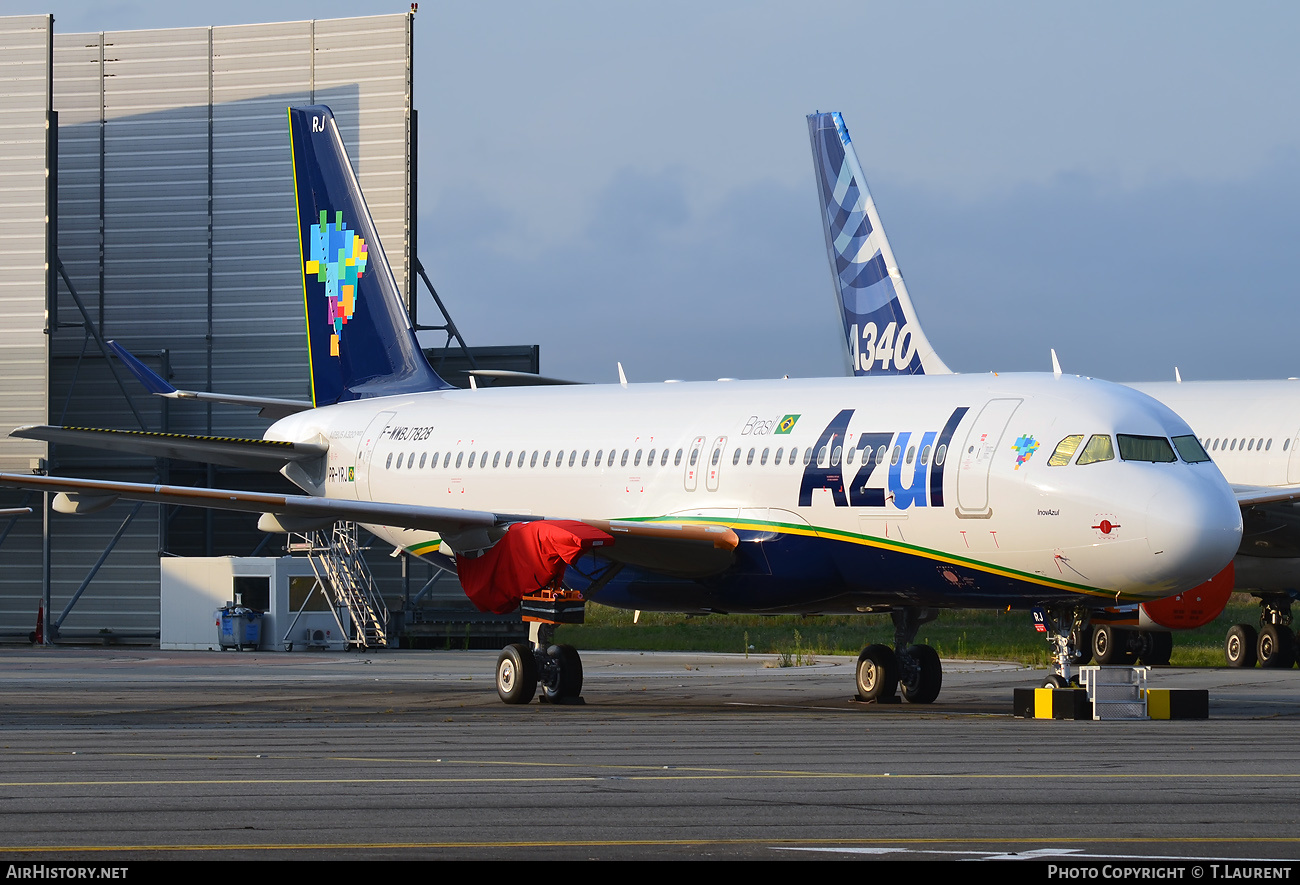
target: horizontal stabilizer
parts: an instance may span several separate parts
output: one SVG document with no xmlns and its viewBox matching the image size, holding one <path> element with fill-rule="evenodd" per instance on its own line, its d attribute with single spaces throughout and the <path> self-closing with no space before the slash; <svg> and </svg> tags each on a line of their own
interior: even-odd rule
<svg viewBox="0 0 1300 885">
<path fill-rule="evenodd" d="M 585 384 L 585 382 L 554 378 L 533 373 L 508 370 L 482 369 L 470 369 L 467 374 L 478 379 L 489 379 L 494 382 L 492 386 L 500 387 L 515 386 L 556 386 Z"/>
<path fill-rule="evenodd" d="M 189 399 L 204 402 L 213 402 L 258 408 L 261 416 L 274 420 L 311 409 L 312 403 L 305 401 L 183 390 L 176 388 L 152 370 L 117 342 L 110 339 L 106 344 L 151 394 L 171 399 Z"/>
<path fill-rule="evenodd" d="M 219 403 L 256 408 L 261 417 L 275 420 L 313 408 L 311 402 L 292 400 L 257 397 L 228 394 L 209 393 L 200 391 L 179 390 L 165 396 L 172 399 Z"/>
<path fill-rule="evenodd" d="M 19 438 L 41 440 L 57 444 L 133 453 L 153 457 L 170 458 L 274 472 L 293 462 L 311 461 L 323 458 L 329 448 L 325 445 L 269 440 L 200 436 L 154 432 L 38 425 L 17 428 L 9 434 Z"/>
</svg>

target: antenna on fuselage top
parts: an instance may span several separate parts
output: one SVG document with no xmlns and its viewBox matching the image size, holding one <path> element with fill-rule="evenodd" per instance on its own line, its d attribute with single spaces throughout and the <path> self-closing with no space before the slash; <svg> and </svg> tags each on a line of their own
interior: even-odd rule
<svg viewBox="0 0 1300 885">
<path fill-rule="evenodd" d="M 1058 378 L 1062 375 L 1062 370 L 1055 350 L 1051 348 L 1051 358 L 1054 377 Z"/>
<path fill-rule="evenodd" d="M 617 365 L 620 383 L 621 386 L 626 389 L 628 385 L 628 382 L 621 362 L 618 362 Z"/>
<path fill-rule="evenodd" d="M 1181 384 L 1182 382 L 1181 375 L 1178 367 L 1176 365 L 1174 368 L 1175 382 Z"/>
</svg>

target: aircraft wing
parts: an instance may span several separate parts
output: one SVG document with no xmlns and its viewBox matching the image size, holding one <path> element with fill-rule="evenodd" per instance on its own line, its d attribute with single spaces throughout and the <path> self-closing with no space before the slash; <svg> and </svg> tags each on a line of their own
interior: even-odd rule
<svg viewBox="0 0 1300 885">
<path fill-rule="evenodd" d="M 614 540 L 613 546 L 593 550 L 594 556 L 647 569 L 651 571 L 683 577 L 699 577 L 719 573 L 732 563 L 739 540 L 733 529 L 723 526 L 691 523 L 618 521 L 588 519 L 579 521 L 610 535 Z"/>
<path fill-rule="evenodd" d="M 302 495 L 289 495 L 192 487 L 0 473 L 0 486 L 53 492 L 99 499 L 110 498 L 253 513 L 271 513 L 304 520 L 317 519 L 346 520 L 396 527 L 454 533 L 476 527 L 488 527 L 515 521 L 536 519 L 537 517 L 416 505 L 347 501 Z"/>
<path fill-rule="evenodd" d="M 116 341 L 110 340 L 105 343 L 115 353 L 128 369 L 152 394 L 171 399 L 189 399 L 206 402 L 214 402 L 259 408 L 259 415 L 273 420 L 313 408 L 312 402 L 285 399 L 267 398 L 197 391 L 179 390 L 154 372 Z"/>
<path fill-rule="evenodd" d="M 282 521 L 323 522 L 342 520 L 399 528 L 426 530 L 453 537 L 519 523 L 546 520 L 541 516 L 380 502 L 353 501 L 301 495 L 287 495 L 256 492 L 0 473 L 0 486 L 58 493 L 91 502 L 94 510 L 119 499 L 273 515 Z M 739 540 L 734 531 L 724 526 L 642 521 L 578 520 L 611 536 L 614 542 L 591 552 L 605 559 L 676 575 L 703 575 L 723 571 L 730 563 Z"/>
<path fill-rule="evenodd" d="M 38 425 L 16 428 L 10 436 L 56 443 L 127 452 L 155 457 L 173 458 L 274 472 L 294 461 L 310 461 L 322 458 L 328 450 L 327 445 L 269 440 L 186 435 L 156 432 Z"/>
<path fill-rule="evenodd" d="M 1240 506 L 1244 508 L 1264 504 L 1300 501 L 1300 485 L 1268 487 L 1233 485 L 1232 489 Z"/>
</svg>

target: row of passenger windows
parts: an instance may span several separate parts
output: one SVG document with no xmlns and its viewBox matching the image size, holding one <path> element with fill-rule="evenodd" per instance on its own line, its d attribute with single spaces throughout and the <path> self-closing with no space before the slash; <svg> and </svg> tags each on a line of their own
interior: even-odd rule
<svg viewBox="0 0 1300 885">
<path fill-rule="evenodd" d="M 489 467 L 489 452 L 460 451 L 440 453 L 389 453 L 385 467 L 393 469 L 438 469 L 441 455 L 441 469 L 454 468 L 469 469 Z M 852 465 L 858 460 L 864 466 L 872 462 L 898 464 L 901 458 L 910 466 L 917 457 L 917 447 L 909 446 L 904 457 L 902 446 L 880 446 L 876 450 L 850 448 L 823 446 L 816 455 L 819 466 L 839 466 L 842 456 L 845 464 Z M 624 449 L 620 456 L 617 450 L 596 450 L 593 463 L 590 450 L 583 451 L 580 458 L 576 450 L 554 452 L 554 466 L 566 466 L 614 466 L 617 458 L 619 467 L 642 465 L 644 450 Z M 739 465 L 743 455 L 746 465 L 753 465 L 756 457 L 760 466 L 786 464 L 793 466 L 800 463 L 805 466 L 813 462 L 814 452 L 812 447 L 804 448 L 801 459 L 798 447 L 778 447 L 773 454 L 770 448 L 734 449 L 732 465 Z M 504 467 L 537 467 L 539 462 L 544 469 L 552 465 L 552 451 L 504 452 Z M 645 457 L 646 465 L 667 467 L 671 450 L 651 449 Z M 941 444 L 933 453 L 935 465 L 942 465 L 948 448 Z M 919 464 L 929 464 L 932 446 L 926 445 L 920 449 Z M 673 466 L 680 466 L 686 451 L 679 448 L 672 456 Z M 502 467 L 502 452 L 491 453 L 491 467 Z M 692 449 L 688 462 L 693 468 L 699 459 L 700 449 Z M 715 448 L 711 458 L 712 465 L 717 466 L 723 452 Z"/>
<path fill-rule="evenodd" d="M 1191 435 L 1174 437 L 1172 447 L 1169 440 L 1163 437 L 1116 434 L 1115 439 L 1118 443 L 1120 460 L 1156 463 L 1172 463 L 1180 458 L 1187 463 L 1197 463 L 1211 460 L 1198 439 Z M 1077 452 L 1076 466 L 1115 460 L 1115 447 L 1109 434 L 1092 434 L 1081 448 L 1085 434 L 1074 434 L 1065 437 L 1058 444 L 1048 462 L 1049 468 L 1068 465 Z"/>
<path fill-rule="evenodd" d="M 466 451 L 441 453 L 443 470 L 451 467 L 453 456 L 455 468 L 473 469 L 476 465 L 481 468 L 488 468 L 489 452 L 470 451 L 466 462 Z M 540 458 L 542 467 L 549 467 L 552 463 L 552 452 L 533 451 L 530 458 L 528 450 L 516 454 L 512 451 L 504 453 L 504 467 L 537 467 Z M 440 453 L 435 452 L 430 459 L 427 452 L 415 453 L 396 453 L 396 469 L 423 469 L 426 465 L 426 457 L 430 469 L 438 469 Z M 656 457 L 660 457 L 659 466 L 667 466 L 671 450 L 664 448 L 661 453 L 659 449 L 651 449 L 645 459 L 646 466 L 654 466 Z M 633 466 L 641 466 L 645 450 L 639 448 L 634 454 L 626 448 L 622 453 L 620 466 L 627 466 L 631 455 Z M 565 465 L 566 450 L 554 452 L 554 465 L 559 468 Z M 578 452 L 570 449 L 567 453 L 568 467 L 574 467 L 578 460 Z M 491 456 L 491 466 L 495 468 L 501 466 L 503 452 L 497 451 Z M 612 467 L 619 453 L 611 448 L 604 463 Z M 605 450 L 597 450 L 593 466 L 600 467 L 605 457 Z M 680 465 L 685 451 L 679 448 L 673 457 L 674 466 Z M 586 467 L 591 459 L 591 451 L 582 452 L 580 466 Z M 387 468 L 394 468 L 394 454 L 390 453 L 385 464 Z M 690 460 L 692 467 L 698 459 L 698 451 L 693 451 Z"/>
<path fill-rule="evenodd" d="M 1179 458 L 1191 464 L 1209 460 L 1206 449 L 1230 451 L 1269 451 L 1273 439 L 1208 439 L 1201 441 L 1192 436 L 1173 437 L 1173 447 L 1165 437 L 1116 434 L 1121 460 L 1169 463 Z M 616 466 L 624 467 L 645 465 L 667 467 L 670 457 L 674 466 L 680 466 L 686 450 L 678 448 L 674 454 L 668 448 L 645 450 L 597 450 L 593 462 L 590 451 L 562 450 L 554 453 L 554 466 L 569 466 Z M 1048 466 L 1081 465 L 1113 460 L 1117 456 L 1111 435 L 1093 433 L 1083 447 L 1084 434 L 1071 434 L 1061 440 L 1048 460 Z M 897 465 L 901 459 L 910 466 L 917 458 L 917 446 L 909 446 L 904 456 L 903 447 L 881 445 L 876 450 L 825 446 L 816 452 L 817 465 L 824 466 L 853 465 L 856 461 L 865 466 L 871 463 Z M 780 447 L 773 454 L 771 448 L 734 449 L 732 464 L 739 465 L 743 456 L 746 465 L 752 466 L 757 458 L 759 466 L 789 464 L 812 464 L 814 450 L 810 447 L 803 450 Z M 386 468 L 409 469 L 438 468 L 440 453 L 411 452 L 388 455 Z M 456 468 L 488 468 L 489 452 L 441 452 L 441 469 Z M 504 452 L 504 467 L 523 467 L 552 466 L 552 451 Z M 933 451 L 934 465 L 943 465 L 948 447 L 941 445 Z M 933 448 L 927 444 L 919 450 L 919 465 L 928 465 Z M 502 466 L 502 451 L 491 454 L 491 467 Z M 689 458 L 690 466 L 696 466 L 701 450 L 693 449 Z M 718 466 L 722 450 L 714 450 L 711 465 Z M 1288 451 L 1290 440 L 1284 440 L 1282 450 Z"/>
<path fill-rule="evenodd" d="M 1186 462 L 1193 463 L 1209 460 L 1208 451 L 1267 451 L 1271 449 L 1273 439 L 1218 438 L 1199 440 L 1191 436 L 1174 437 L 1172 446 L 1166 438 L 1117 434 L 1121 460 L 1166 463 L 1177 460 L 1174 451 Z M 858 461 L 864 466 L 872 463 L 897 465 L 902 458 L 910 466 L 918 453 L 915 446 L 908 447 L 904 458 L 902 447 L 881 445 L 876 450 L 824 446 L 816 453 L 819 466 L 851 465 Z M 1068 465 L 1077 453 L 1076 466 L 1115 459 L 1115 450 L 1109 434 L 1093 434 L 1081 448 L 1085 434 L 1072 434 L 1061 440 L 1048 461 L 1049 466 Z M 760 466 L 772 465 L 809 465 L 813 459 L 813 448 L 805 448 L 800 459 L 800 449 L 779 447 L 773 455 L 771 448 L 734 449 L 732 464 L 739 465 L 743 455 L 746 465 L 753 465 L 756 457 Z M 405 469 L 438 469 L 440 453 L 411 452 L 388 455 L 386 468 Z M 593 466 L 626 466 L 640 467 L 645 451 L 625 449 L 621 452 L 596 450 Z M 504 453 L 504 467 L 525 467 L 552 466 L 552 451 L 525 451 Z M 451 467 L 454 455 L 456 469 L 488 466 L 489 452 L 441 452 L 443 470 Z M 671 453 L 673 466 L 680 466 L 685 453 L 680 447 L 674 454 L 666 449 L 651 449 L 644 459 L 647 466 L 667 467 Z M 555 467 L 570 466 L 580 464 L 577 450 L 555 452 Z M 935 466 L 944 464 L 947 447 L 941 444 L 933 453 Z M 931 454 L 931 445 L 920 449 L 919 464 L 928 465 Z M 501 466 L 503 452 L 497 451 L 490 457 L 493 469 Z M 701 451 L 693 448 L 689 458 L 690 466 L 696 466 Z M 591 462 L 591 451 L 581 453 L 580 466 L 585 467 Z M 714 450 L 711 461 L 714 467 L 719 463 L 722 450 Z M 1289 449 L 1289 439 L 1282 443 L 1282 452 Z"/>
<path fill-rule="evenodd" d="M 1209 451 L 1270 451 L 1273 441 L 1270 437 L 1266 440 L 1262 438 L 1206 438 L 1201 442 Z M 1282 451 L 1287 451 L 1291 440 L 1287 439 L 1282 443 Z"/>
</svg>

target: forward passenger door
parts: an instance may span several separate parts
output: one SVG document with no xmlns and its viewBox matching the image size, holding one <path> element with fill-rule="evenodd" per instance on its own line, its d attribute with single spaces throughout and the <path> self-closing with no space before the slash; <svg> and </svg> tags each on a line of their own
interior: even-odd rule
<svg viewBox="0 0 1300 885">
<path fill-rule="evenodd" d="M 965 518 L 988 518 L 992 513 L 989 500 L 989 474 L 996 452 L 1000 451 L 1000 444 L 1010 419 L 1023 400 L 1007 398 L 990 400 L 982 409 L 968 432 L 962 449 L 959 453 L 957 492 L 958 502 L 957 515 Z"/>
</svg>

